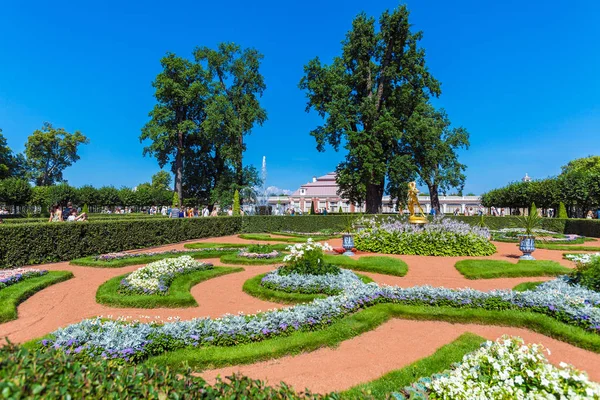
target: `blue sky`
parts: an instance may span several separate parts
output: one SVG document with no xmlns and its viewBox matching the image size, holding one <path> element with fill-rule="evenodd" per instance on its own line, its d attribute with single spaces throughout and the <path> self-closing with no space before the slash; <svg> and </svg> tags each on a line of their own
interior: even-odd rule
<svg viewBox="0 0 600 400">
<path fill-rule="evenodd" d="M 81 149 L 81 160 L 65 171 L 65 177 L 72 185 L 135 185 L 146 180 L 159 169 L 154 159 L 143 156 L 138 136 L 154 103 L 151 82 L 160 70 L 159 59 L 168 51 L 189 57 L 195 46 L 214 46 L 223 41 L 233 41 L 244 47 L 255 47 L 265 55 L 262 71 L 268 86 L 262 101 L 270 119 L 248 137 L 244 162 L 259 167 L 263 156 L 267 156 L 268 184 L 292 190 L 316 175 L 332 172 L 344 153 L 318 153 L 309 131 L 321 122 L 315 113 L 305 113 L 305 94 L 297 88 L 304 64 L 317 55 L 326 62 L 340 53 L 341 42 L 355 15 L 361 11 L 377 16 L 384 10 L 399 5 L 394 1 L 256 1 L 202 2 L 196 1 L 8 2 L 2 6 L 0 33 L 0 127 L 14 150 L 21 151 L 28 135 L 47 121 L 71 131 L 81 130 L 92 142 Z M 599 153 L 600 119 L 600 50 L 600 1 L 407 1 L 414 29 L 423 30 L 428 64 L 435 77 L 442 82 L 442 96 L 434 104 L 445 108 L 454 124 L 466 127 L 471 135 L 471 149 L 461 153 L 461 161 L 468 165 L 466 191 L 479 193 L 520 178 L 526 173 L 535 178 L 557 174 L 567 160 Z"/>
</svg>

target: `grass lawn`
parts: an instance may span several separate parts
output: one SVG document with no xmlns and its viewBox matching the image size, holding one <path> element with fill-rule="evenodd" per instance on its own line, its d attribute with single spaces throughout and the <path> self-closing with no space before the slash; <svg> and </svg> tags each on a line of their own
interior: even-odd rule
<svg viewBox="0 0 600 400">
<path fill-rule="evenodd" d="M 194 272 L 181 275 L 174 279 L 166 295 L 160 295 L 122 294 L 118 293 L 121 280 L 129 274 L 123 275 L 110 279 L 99 287 L 96 294 L 97 303 L 120 307 L 149 308 L 167 307 L 168 308 L 193 307 L 198 305 L 196 301 L 191 295 L 190 290 L 193 286 L 203 281 L 220 276 L 232 273 L 243 271 L 243 268 L 212 267 L 212 269 Z"/>
<path fill-rule="evenodd" d="M 506 277 L 524 277 L 547 276 L 556 276 L 570 273 L 571 269 L 565 267 L 554 261 L 540 260 L 520 260 L 515 264 L 501 260 L 472 259 L 470 260 L 463 260 L 456 263 L 455 267 L 460 273 L 468 279 L 488 279 Z"/>
<path fill-rule="evenodd" d="M 44 275 L 37 277 L 29 278 L 0 290 L 0 323 L 6 322 L 17 318 L 17 306 L 35 293 L 53 284 L 68 280 L 74 276 L 71 271 L 51 271 Z"/>
<path fill-rule="evenodd" d="M 324 260 L 328 263 L 334 264 L 344 268 L 357 271 L 377 273 L 382 274 L 396 276 L 405 276 L 408 271 L 408 267 L 406 263 L 400 259 L 386 256 L 363 256 L 357 259 L 355 259 L 342 255 L 325 255 Z"/>
<path fill-rule="evenodd" d="M 277 290 L 275 290 L 264 287 L 260 284 L 262 279 L 267 274 L 261 274 L 246 281 L 243 286 L 243 291 L 250 295 L 264 300 L 287 304 L 307 303 L 317 298 L 324 298 L 328 295 L 320 294 L 293 293 Z M 362 281 L 366 283 L 374 282 L 368 277 L 357 274 Z"/>
<path fill-rule="evenodd" d="M 390 372 L 379 378 L 370 382 L 353 387 L 341 393 L 342 399 L 359 399 L 364 398 L 363 393 L 368 393 L 376 399 L 387 399 L 390 394 L 398 391 L 423 377 L 427 377 L 451 368 L 452 364 L 461 361 L 464 355 L 476 351 L 487 340 L 477 335 L 469 333 L 464 333 L 454 341 L 439 348 L 430 356 L 419 360 L 403 368 Z"/>
<path fill-rule="evenodd" d="M 536 242 L 535 246 L 539 249 L 557 250 L 568 251 L 600 251 L 600 247 L 596 246 L 580 246 L 572 244 L 564 244 L 542 243 L 538 243 Z"/>
<path fill-rule="evenodd" d="M 297 237 L 293 236 L 283 237 L 275 237 L 269 234 L 265 233 L 251 233 L 247 234 L 241 234 L 237 237 L 248 240 L 267 241 L 274 241 L 290 243 L 303 243 L 307 242 L 308 238 L 311 238 L 315 241 L 319 241 L 328 240 L 332 238 L 332 236 L 311 236 Z"/>
<path fill-rule="evenodd" d="M 149 358 L 146 363 L 150 365 L 158 364 L 170 366 L 174 368 L 182 368 L 186 361 L 195 370 L 202 370 L 240 364 L 246 364 L 316 350 L 324 346 L 333 347 L 344 341 L 376 328 L 391 318 L 399 318 L 417 320 L 439 320 L 454 323 L 473 323 L 488 325 L 522 327 L 600 354 L 600 335 L 585 330 L 585 329 L 560 322 L 546 315 L 519 310 L 492 311 L 481 309 L 467 309 L 431 306 L 411 306 L 396 304 L 378 304 L 341 319 L 326 327 L 315 331 L 297 331 L 287 336 L 233 346 L 215 346 L 188 347 Z M 34 346 L 34 340 L 28 344 Z"/>
<path fill-rule="evenodd" d="M 254 259 L 243 257 L 241 257 L 236 254 L 225 254 L 220 257 L 220 261 L 225 264 L 257 265 L 283 264 L 283 258 L 286 256 L 283 254 L 279 255 L 278 257 L 266 259 Z"/>
<path fill-rule="evenodd" d="M 539 282 L 527 282 L 521 283 L 515 286 L 512 290 L 521 292 L 535 289 L 535 288 L 545 282 L 541 281 Z"/>
<path fill-rule="evenodd" d="M 187 249 L 196 249 L 219 248 L 231 248 L 233 252 L 233 250 L 239 251 L 239 249 L 246 248 L 253 244 L 244 243 L 240 244 L 241 243 L 232 244 L 234 243 L 212 243 L 202 242 L 200 243 L 191 243 L 183 245 Z M 268 245 L 270 249 L 275 250 L 281 251 L 285 251 L 289 245 L 282 243 L 280 244 L 276 244 Z"/>
<path fill-rule="evenodd" d="M 196 259 L 217 258 L 229 252 L 226 251 L 222 251 L 200 250 L 196 252 L 195 251 L 168 254 L 143 256 L 119 259 L 108 261 L 95 260 L 94 256 L 90 256 L 72 260 L 70 263 L 72 265 L 105 268 L 118 268 L 126 266 L 144 264 L 168 258 L 175 258 L 187 255 Z M 237 252 L 238 248 L 232 248 L 231 253 Z"/>
</svg>

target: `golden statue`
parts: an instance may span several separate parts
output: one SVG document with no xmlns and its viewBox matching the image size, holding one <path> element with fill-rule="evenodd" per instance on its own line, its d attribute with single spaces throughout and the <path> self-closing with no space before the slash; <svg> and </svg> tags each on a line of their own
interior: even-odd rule
<svg viewBox="0 0 600 400">
<path fill-rule="evenodd" d="M 413 181 L 408 183 L 408 209 L 410 214 L 409 219 L 409 223 L 416 224 L 426 224 L 428 221 L 420 204 L 418 200 L 418 195 L 419 191 L 416 187 L 416 182 Z M 420 216 L 416 216 L 416 207 L 420 212 Z"/>
</svg>

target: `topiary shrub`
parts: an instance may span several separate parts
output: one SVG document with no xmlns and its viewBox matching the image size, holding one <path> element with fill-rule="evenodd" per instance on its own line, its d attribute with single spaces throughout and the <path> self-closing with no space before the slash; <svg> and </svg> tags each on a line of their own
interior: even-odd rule
<svg viewBox="0 0 600 400">
<path fill-rule="evenodd" d="M 565 204 L 561 201 L 559 204 L 558 215 L 556 216 L 560 219 L 564 219 L 568 218 L 567 210 L 566 209 Z"/>
<path fill-rule="evenodd" d="M 89 209 L 87 203 L 85 203 L 82 209 L 82 212 L 86 214 L 89 214 Z"/>
<path fill-rule="evenodd" d="M 233 202 L 233 207 L 232 211 L 234 216 L 236 216 L 240 215 L 240 206 L 239 191 L 236 189 L 234 193 Z"/>
<path fill-rule="evenodd" d="M 174 208 L 178 208 L 180 204 L 180 200 L 177 192 L 174 192 L 173 194 L 172 207 Z"/>
</svg>

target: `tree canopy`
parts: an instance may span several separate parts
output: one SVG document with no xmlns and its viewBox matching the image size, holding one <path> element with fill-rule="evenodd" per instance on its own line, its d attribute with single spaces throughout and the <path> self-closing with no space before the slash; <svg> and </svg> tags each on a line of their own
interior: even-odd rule
<svg viewBox="0 0 600 400">
<path fill-rule="evenodd" d="M 404 160 L 408 155 L 408 162 L 403 160 L 404 168 L 408 169 L 412 167 L 419 178 L 419 183 L 427 186 L 430 194 L 432 207 L 440 212 L 439 192 L 445 193 L 454 187 L 462 192 L 466 177 L 464 173 L 466 166 L 458 161 L 457 150 L 469 147 L 469 134 L 464 127 L 451 128 L 451 122 L 444 110 L 436 110 L 429 104 L 425 103 L 412 115 L 404 135 L 401 141 L 401 146 L 398 158 Z"/>
<path fill-rule="evenodd" d="M 27 166 L 29 173 L 29 177 L 39 186 L 48 186 L 63 180 L 63 170 L 79 160 L 78 150 L 80 145 L 89 143 L 89 139 L 80 132 L 69 133 L 63 128 L 54 128 L 51 123 L 46 122 L 40 130 L 36 130 L 28 138 L 25 148 L 25 154 L 27 158 Z"/>
<path fill-rule="evenodd" d="M 318 57 L 310 61 L 304 68 L 304 75 L 299 85 L 308 96 L 307 111 L 315 110 L 326 122 L 310 132 L 315 137 L 318 151 L 324 151 L 327 143 L 337 151 L 343 143 L 347 153 L 345 161 L 338 165 L 337 170 L 340 194 L 354 202 L 366 201 L 366 212 L 378 213 L 386 179 L 393 182 L 406 178 L 400 171 L 396 158 L 399 154 L 400 142 L 409 120 L 417 107 L 429 98 L 440 94 L 440 85 L 430 73 L 425 62 L 425 50 L 418 45 L 423 33 L 411 31 L 407 6 L 401 6 L 392 11 L 386 11 L 380 16 L 377 30 L 375 19 L 362 13 L 355 18 L 351 28 L 342 44 L 342 56 L 336 57 L 330 65 L 323 64 Z"/>
<path fill-rule="evenodd" d="M 2 135 L 2 129 L 0 129 L 0 179 L 2 179 L 14 176 L 20 176 L 24 172 L 25 162 L 23 155 L 19 154 L 14 154 L 12 150 L 8 146 L 6 138 Z"/>
</svg>

